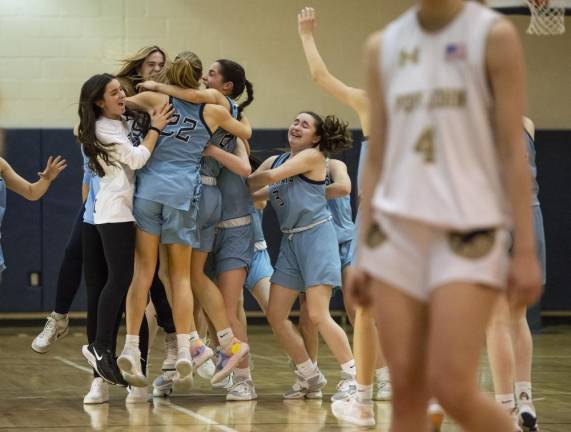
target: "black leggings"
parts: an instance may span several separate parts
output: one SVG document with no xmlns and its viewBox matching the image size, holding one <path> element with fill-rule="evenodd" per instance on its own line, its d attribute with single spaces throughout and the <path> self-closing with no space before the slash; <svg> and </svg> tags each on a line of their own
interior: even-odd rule
<svg viewBox="0 0 571 432">
<path fill-rule="evenodd" d="M 55 312 L 61 314 L 67 314 L 69 311 L 79 288 L 81 281 L 83 259 L 82 248 L 82 233 L 83 217 L 85 206 L 82 206 L 75 219 L 71 234 L 65 249 L 64 256 L 60 269 L 58 277 L 55 308 Z M 165 289 L 158 276 L 158 265 L 151 289 L 151 298 L 155 307 L 158 325 L 164 329 L 166 333 L 175 333 L 175 328 L 172 313 L 165 291 Z"/>
<path fill-rule="evenodd" d="M 65 249 L 64 256 L 59 272 L 58 276 L 55 307 L 55 312 L 61 314 L 67 314 L 69 310 L 81 283 L 82 269 L 82 226 L 83 222 L 84 206 L 82 206 L 75 219 L 71 234 L 69 238 Z"/>
<path fill-rule="evenodd" d="M 83 248 L 84 270 L 87 293 L 88 310 L 87 317 L 87 333 L 89 343 L 94 343 L 98 350 L 109 349 L 115 353 L 117 335 L 122 315 L 125 309 L 125 301 L 127 292 L 133 276 L 135 230 L 132 222 L 92 225 L 83 223 Z M 148 352 L 148 325 L 144 316 L 139 335 L 140 339 L 141 361 L 143 372 L 146 372 L 146 360 Z"/>
</svg>

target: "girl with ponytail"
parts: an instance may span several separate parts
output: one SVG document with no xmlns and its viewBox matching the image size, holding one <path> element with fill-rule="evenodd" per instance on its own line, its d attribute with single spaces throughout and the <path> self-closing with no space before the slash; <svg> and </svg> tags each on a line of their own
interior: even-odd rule
<svg viewBox="0 0 571 432">
<path fill-rule="evenodd" d="M 199 207 L 200 247 L 193 250 L 191 269 L 192 285 L 200 303 L 214 322 L 226 317 L 230 320 L 232 330 L 240 340 L 247 340 L 246 328 L 240 319 L 241 315 L 238 311 L 243 308 L 241 301 L 243 289 L 254 252 L 254 232 L 252 224 L 253 202 L 244 178 L 251 173 L 248 159 L 249 147 L 246 142 L 234 139 L 231 135 L 220 129 L 216 131 L 203 155 L 201 173 L 203 181 L 203 193 Z M 161 83 L 145 82 L 140 87 L 198 103 L 215 103 L 224 106 L 237 118 L 246 121 L 242 112 L 254 99 L 253 85 L 248 81 L 243 67 L 232 60 L 221 59 L 212 64 L 202 79 L 206 90 L 189 89 Z M 231 387 L 227 396 L 227 400 L 251 400 L 257 398 L 248 365 L 248 359 L 244 358 L 235 371 L 235 385 Z M 212 280 L 203 272 L 208 253 L 213 253 L 218 286 L 224 301 L 219 301 Z M 245 92 L 247 97 L 239 105 L 236 101 Z M 221 354 L 218 364 L 218 370 L 226 361 Z"/>
</svg>

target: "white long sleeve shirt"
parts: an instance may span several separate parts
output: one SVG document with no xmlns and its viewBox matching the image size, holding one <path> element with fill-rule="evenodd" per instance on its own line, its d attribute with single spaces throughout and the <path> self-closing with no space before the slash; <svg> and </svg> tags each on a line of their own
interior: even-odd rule
<svg viewBox="0 0 571 432">
<path fill-rule="evenodd" d="M 102 116 L 96 122 L 96 137 L 102 144 L 114 144 L 108 151 L 111 160 L 115 162 L 116 166 L 107 164 L 99 157 L 99 162 L 104 169 L 105 175 L 99 179 L 100 188 L 95 198 L 94 224 L 129 222 L 135 220 L 132 213 L 135 184 L 135 178 L 134 171 L 143 167 L 148 160 L 151 154 L 147 148 L 143 146 L 134 147 L 129 138 L 129 125 L 127 121 L 110 119 Z"/>
</svg>

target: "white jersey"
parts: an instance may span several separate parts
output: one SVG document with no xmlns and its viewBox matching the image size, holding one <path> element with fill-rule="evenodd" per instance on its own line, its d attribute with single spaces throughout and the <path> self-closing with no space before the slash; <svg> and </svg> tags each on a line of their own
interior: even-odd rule
<svg viewBox="0 0 571 432">
<path fill-rule="evenodd" d="M 96 122 L 96 137 L 102 144 L 115 144 L 109 151 L 111 161 L 115 161 L 115 165 L 108 165 L 100 157 L 98 160 L 106 174 L 99 179 L 99 189 L 95 198 L 94 224 L 129 222 L 134 220 L 132 212 L 135 183 L 134 170 L 142 168 L 151 156 L 149 150 L 143 146 L 134 147 L 129 138 L 130 125 L 124 120 L 113 120 L 102 116 Z"/>
<path fill-rule="evenodd" d="M 443 29 L 431 34 L 422 29 L 417 18 L 418 8 L 413 8 L 388 26 L 382 36 L 381 67 L 388 122 L 386 146 L 381 181 L 375 192 L 373 204 L 380 211 L 441 227 L 460 229 L 468 229 L 504 225 L 508 222 L 492 121 L 493 101 L 486 76 L 485 51 L 487 35 L 499 14 L 469 0 L 457 17 Z"/>
</svg>

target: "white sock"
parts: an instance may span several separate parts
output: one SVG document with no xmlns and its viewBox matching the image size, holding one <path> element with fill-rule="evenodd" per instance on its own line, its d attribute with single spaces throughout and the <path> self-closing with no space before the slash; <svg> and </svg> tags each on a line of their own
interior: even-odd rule
<svg viewBox="0 0 571 432">
<path fill-rule="evenodd" d="M 369 403 L 372 401 L 373 387 L 372 385 L 362 385 L 358 383 L 356 384 L 357 392 L 357 401 L 360 403 Z"/>
<path fill-rule="evenodd" d="M 318 365 L 317 361 L 316 360 L 315 362 L 313 362 L 314 365 L 317 369 Z"/>
<path fill-rule="evenodd" d="M 192 345 L 200 340 L 200 337 L 197 331 L 192 331 L 190 334 L 190 341 L 191 345 Z"/>
<path fill-rule="evenodd" d="M 390 381 L 389 371 L 388 367 L 382 367 L 384 368 L 379 368 L 375 370 L 375 374 L 377 382 L 385 382 Z"/>
<path fill-rule="evenodd" d="M 67 314 L 60 314 L 54 311 L 53 313 L 52 311 L 52 316 L 58 321 L 67 318 Z"/>
<path fill-rule="evenodd" d="M 234 374 L 238 377 L 243 377 L 247 379 L 251 379 L 251 372 L 249 367 L 245 367 L 247 368 L 238 368 L 234 369 Z"/>
<path fill-rule="evenodd" d="M 125 346 L 127 346 L 131 348 L 136 348 L 138 351 L 139 347 L 139 335 L 131 335 L 127 334 L 126 337 L 125 342 Z"/>
<path fill-rule="evenodd" d="M 343 372 L 350 375 L 354 377 L 356 374 L 356 368 L 354 359 L 340 365 Z"/>
<path fill-rule="evenodd" d="M 511 394 L 502 394 L 500 395 L 496 394 L 495 397 L 496 401 L 502 406 L 502 408 L 509 412 L 513 411 L 515 408 L 515 399 L 514 394 L 509 393 Z"/>
<path fill-rule="evenodd" d="M 185 350 L 189 350 L 190 348 L 190 334 L 186 334 L 178 333 L 177 334 L 176 336 L 177 340 L 178 351 Z"/>
<path fill-rule="evenodd" d="M 528 403 L 532 403 L 532 386 L 531 382 L 523 381 L 515 382 L 515 394 L 518 402 Z"/>
<path fill-rule="evenodd" d="M 311 359 L 309 359 L 304 362 L 296 365 L 297 370 L 298 370 L 302 377 L 307 379 L 308 378 L 316 374 L 316 368 Z"/>
<path fill-rule="evenodd" d="M 227 347 L 232 341 L 234 337 L 234 336 L 233 332 L 231 328 L 227 328 L 217 332 L 218 341 L 223 348 Z"/>
</svg>

